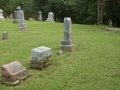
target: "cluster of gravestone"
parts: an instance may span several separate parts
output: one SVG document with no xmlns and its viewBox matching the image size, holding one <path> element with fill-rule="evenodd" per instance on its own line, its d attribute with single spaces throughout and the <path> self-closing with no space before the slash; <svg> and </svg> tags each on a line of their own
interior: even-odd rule
<svg viewBox="0 0 120 90">
<path fill-rule="evenodd" d="M 20 62 L 16 61 L 9 63 L 1 66 L 2 79 L 2 83 L 10 85 L 17 85 L 20 81 L 25 79 L 30 76 L 27 71 L 27 70 Z M 39 46 L 41 47 L 34 48 L 32 49 L 31 54 L 30 67 L 33 68 L 39 69 L 42 70 L 46 67 L 50 65 L 51 64 L 49 58 L 50 58 L 52 54 L 51 52 L 51 48 L 43 46 Z M 71 23 L 71 18 L 69 17 L 65 17 L 64 20 L 64 38 L 61 42 L 61 44 L 57 53 L 57 55 L 62 55 L 63 53 L 63 51 L 68 51 L 73 52 L 75 50 L 76 46 L 75 44 L 72 44 L 71 31 L 72 31 L 71 27 L 72 21 Z M 13 20 L 14 23 L 20 23 L 19 30 L 23 31 L 27 30 L 27 27 L 25 23 L 24 22 L 24 14 L 23 9 L 22 11 L 20 7 L 17 7 L 17 9 L 14 13 L 15 16 Z M 54 14 L 51 12 L 48 13 L 48 17 L 46 21 L 47 22 L 55 22 L 54 19 Z M 8 39 L 8 33 L 5 31 L 3 34 L 3 38 L 4 40 Z M 42 15 L 41 17 L 42 12 L 37 12 L 39 13 L 39 17 L 38 20 L 41 21 L 42 19 Z M 2 16 L 1 18 L 3 18 Z"/>
</svg>

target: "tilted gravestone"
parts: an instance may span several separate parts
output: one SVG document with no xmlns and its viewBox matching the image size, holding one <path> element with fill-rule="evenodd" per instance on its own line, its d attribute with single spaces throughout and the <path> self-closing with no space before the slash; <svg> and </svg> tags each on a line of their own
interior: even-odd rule
<svg viewBox="0 0 120 90">
<path fill-rule="evenodd" d="M 42 11 L 38 12 L 38 21 L 42 21 L 42 12 L 40 12 Z"/>
<path fill-rule="evenodd" d="M 21 10 L 19 11 L 20 21 L 19 30 L 22 31 L 26 31 L 28 29 L 24 21 L 24 14 L 23 10 Z"/>
<path fill-rule="evenodd" d="M 8 38 L 8 32 L 4 31 L 6 32 L 3 32 L 3 40 L 7 40 Z"/>
<path fill-rule="evenodd" d="M 53 12 L 49 12 L 48 14 L 48 18 L 47 18 L 46 22 L 56 22 L 54 20 L 54 16 Z"/>
<path fill-rule="evenodd" d="M 19 23 L 20 15 L 19 17 L 19 12 L 21 9 L 21 7 L 19 5 L 16 9 L 16 11 L 14 11 L 14 16 L 13 23 Z"/>
<path fill-rule="evenodd" d="M 49 57 L 51 57 L 51 48 L 45 47 L 46 46 L 42 46 L 37 48 L 32 49 L 31 60 L 32 58 L 31 63 L 31 67 L 34 68 L 43 69 L 44 67 L 49 65 L 50 64 Z"/>
<path fill-rule="evenodd" d="M 63 50 L 67 51 L 71 51 L 71 52 L 75 50 L 76 46 L 77 45 L 72 44 L 71 31 L 72 30 L 71 27 L 71 18 L 67 17 L 65 18 L 64 19 L 64 38 L 61 42 L 60 49 Z"/>
<path fill-rule="evenodd" d="M 8 64 L 2 65 L 1 67 L 2 79 L 2 83 L 6 84 L 15 85 L 19 83 L 20 81 L 21 80 L 22 80 L 28 77 L 27 69 L 17 61 L 13 61 L 15 62 L 12 62 Z"/>
<path fill-rule="evenodd" d="M 5 18 L 3 16 L 3 10 L 0 9 L 0 20 L 5 20 Z"/>
</svg>

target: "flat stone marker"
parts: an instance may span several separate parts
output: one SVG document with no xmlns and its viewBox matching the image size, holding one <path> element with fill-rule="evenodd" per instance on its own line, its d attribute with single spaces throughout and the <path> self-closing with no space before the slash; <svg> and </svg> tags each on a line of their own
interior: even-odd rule
<svg viewBox="0 0 120 90">
<path fill-rule="evenodd" d="M 106 31 L 120 31 L 120 29 L 114 28 L 107 28 Z"/>
<path fill-rule="evenodd" d="M 54 19 L 54 13 L 53 12 L 49 12 L 48 14 L 48 18 L 47 18 L 46 22 L 55 22 Z"/>
<path fill-rule="evenodd" d="M 72 44 L 71 31 L 71 18 L 67 17 L 65 18 L 64 19 L 64 39 L 61 41 L 60 50 L 70 51 L 71 52 L 75 50 L 76 46 L 77 45 Z"/>
<path fill-rule="evenodd" d="M 3 40 L 7 40 L 8 38 L 8 32 L 4 31 L 6 32 L 3 32 Z"/>
<path fill-rule="evenodd" d="M 34 68 L 43 69 L 44 67 L 49 65 L 50 64 L 49 57 L 51 57 L 51 48 L 45 47 L 46 46 L 42 46 L 37 48 L 32 49 L 31 60 L 32 58 L 31 63 L 31 67 Z"/>
<path fill-rule="evenodd" d="M 20 21 L 19 30 L 22 31 L 26 31 L 28 29 L 24 21 L 24 14 L 23 10 L 21 10 L 19 11 Z"/>
<path fill-rule="evenodd" d="M 3 65 L 1 66 L 2 78 L 2 83 L 11 85 L 15 85 L 19 83 L 20 81 L 21 80 L 26 78 L 27 77 L 28 77 L 27 69 L 17 61 L 13 61 L 15 62 L 12 62 L 8 64 Z"/>
</svg>

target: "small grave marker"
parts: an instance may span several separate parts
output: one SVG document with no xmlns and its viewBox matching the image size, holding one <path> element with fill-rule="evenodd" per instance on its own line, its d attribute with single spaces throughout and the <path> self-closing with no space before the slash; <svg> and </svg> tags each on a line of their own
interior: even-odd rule
<svg viewBox="0 0 120 90">
<path fill-rule="evenodd" d="M 7 40 L 8 38 L 8 32 L 4 31 L 6 32 L 3 32 L 3 40 Z"/>
</svg>

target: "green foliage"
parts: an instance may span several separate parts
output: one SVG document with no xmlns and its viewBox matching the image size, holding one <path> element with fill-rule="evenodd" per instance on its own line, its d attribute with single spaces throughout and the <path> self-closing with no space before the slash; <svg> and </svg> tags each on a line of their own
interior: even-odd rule
<svg viewBox="0 0 120 90">
<path fill-rule="evenodd" d="M 64 17 L 70 17 L 72 18 L 72 22 L 74 23 L 89 24 L 93 24 L 97 22 L 98 12 L 98 4 L 99 0 L 0 0 L 0 6 L 4 11 L 5 18 L 8 14 L 9 16 L 12 11 L 12 14 L 15 10 L 17 6 L 21 6 L 25 13 L 25 18 L 28 19 L 29 17 L 33 17 L 33 18 L 37 19 L 37 13 L 38 11 L 42 11 L 43 20 L 47 20 L 46 19 L 48 15 L 48 12 L 53 12 L 55 17 L 55 21 L 62 22 L 63 22 Z M 120 26 L 120 20 L 119 16 L 120 16 L 119 12 L 120 8 L 120 1 L 118 0 L 107 0 L 105 4 L 104 3 L 103 14 L 103 20 L 104 24 L 108 24 L 108 23 L 111 18 L 114 24 L 116 23 L 116 26 Z"/>
</svg>

